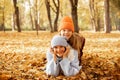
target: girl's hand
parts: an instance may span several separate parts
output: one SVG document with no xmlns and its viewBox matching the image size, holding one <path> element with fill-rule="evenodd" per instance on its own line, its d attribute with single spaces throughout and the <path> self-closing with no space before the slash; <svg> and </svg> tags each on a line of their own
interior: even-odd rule
<svg viewBox="0 0 120 80">
<path fill-rule="evenodd" d="M 50 51 L 53 55 L 54 53 L 54 52 L 53 48 L 50 48 Z"/>
<path fill-rule="evenodd" d="M 50 51 L 52 54 L 56 54 L 57 52 L 53 50 L 55 49 L 51 48 L 50 47 Z"/>
<path fill-rule="evenodd" d="M 53 56 L 55 63 L 57 59 L 56 55 L 56 52 L 52 49 L 54 48 L 50 48 L 50 52 L 54 55 Z"/>
<path fill-rule="evenodd" d="M 57 61 L 57 57 L 56 54 L 53 54 L 54 61 L 56 62 Z"/>
<path fill-rule="evenodd" d="M 64 54 L 63 53 L 63 58 L 67 57 L 70 51 L 70 47 L 68 47 L 70 46 L 66 47 L 66 50 Z"/>
</svg>

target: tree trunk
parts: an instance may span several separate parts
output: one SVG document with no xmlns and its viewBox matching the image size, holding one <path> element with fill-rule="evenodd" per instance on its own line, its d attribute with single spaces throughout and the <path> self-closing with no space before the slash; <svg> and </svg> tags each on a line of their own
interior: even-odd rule
<svg viewBox="0 0 120 80">
<path fill-rule="evenodd" d="M 54 23 L 54 31 L 57 31 L 58 25 L 57 25 L 59 14 L 59 10 L 60 4 L 59 0 L 57 0 L 57 2 L 58 4 L 55 3 L 55 0 L 53 0 L 54 6 L 55 4 L 56 12 L 56 17 Z"/>
<path fill-rule="evenodd" d="M 92 28 L 95 32 L 100 31 L 100 18 L 101 20 L 100 15 L 99 8 L 97 7 L 98 5 L 97 4 L 99 3 L 94 1 L 96 0 L 89 0 L 89 4 L 90 16 L 91 20 L 90 18 L 91 22 L 91 24 Z"/>
<path fill-rule="evenodd" d="M 31 7 L 30 7 L 30 17 L 32 26 L 32 30 L 34 30 L 33 18 L 32 14 Z M 29 6 L 32 6 L 31 5 L 31 4 L 30 0 L 29 1 Z"/>
<path fill-rule="evenodd" d="M 79 32 L 78 21 L 77 8 L 78 0 L 69 0 L 71 4 L 71 13 L 74 25 L 75 31 L 76 32 L 78 33 Z"/>
<path fill-rule="evenodd" d="M 35 21 L 34 19 L 35 23 L 35 28 L 37 32 L 37 36 L 38 34 L 39 27 L 38 18 L 38 9 L 37 2 L 38 4 L 37 0 L 35 0 Z"/>
<path fill-rule="evenodd" d="M 120 19 L 118 19 L 117 31 L 118 29 L 120 32 Z"/>
<path fill-rule="evenodd" d="M 52 33 L 53 31 L 52 24 L 50 11 L 50 1 L 49 0 L 45 0 L 45 4 L 47 9 L 47 14 L 50 26 L 51 30 Z"/>
<path fill-rule="evenodd" d="M 34 28 L 33 19 L 32 14 L 30 9 L 30 17 L 32 26 L 32 30 L 34 30 Z"/>
<path fill-rule="evenodd" d="M 120 31 L 120 19 L 119 18 L 115 18 L 115 24 L 116 30 Z"/>
<path fill-rule="evenodd" d="M 16 26 L 16 20 L 15 13 L 13 13 L 13 24 L 12 31 L 16 30 L 15 24 Z"/>
<path fill-rule="evenodd" d="M 91 15 L 90 14 L 91 18 L 91 23 L 92 27 L 96 32 L 96 28 L 95 17 L 95 13 L 94 4 L 94 0 L 89 0 L 90 13 Z"/>
<path fill-rule="evenodd" d="M 97 27 L 96 31 L 100 31 L 100 25 L 101 27 L 100 22 L 100 18 L 98 16 L 97 21 Z"/>
<path fill-rule="evenodd" d="M 105 18 L 104 25 L 105 33 L 110 33 L 111 29 L 110 31 L 111 27 L 110 29 L 110 23 L 109 10 L 109 0 L 104 0 L 104 4 L 105 12 Z"/>
<path fill-rule="evenodd" d="M 17 0 L 13 0 L 15 11 L 16 18 L 16 22 L 18 30 L 18 32 L 22 32 L 21 31 L 19 20 L 19 8 L 17 6 Z"/>
<path fill-rule="evenodd" d="M 5 22 L 5 18 L 4 11 L 4 7 L 3 10 L 3 22 L 2 25 L 4 33 L 5 31 L 5 24 L 4 26 Z"/>
<path fill-rule="evenodd" d="M 34 22 L 35 20 L 35 28 L 38 36 L 38 29 L 37 20 L 35 18 Z"/>
</svg>

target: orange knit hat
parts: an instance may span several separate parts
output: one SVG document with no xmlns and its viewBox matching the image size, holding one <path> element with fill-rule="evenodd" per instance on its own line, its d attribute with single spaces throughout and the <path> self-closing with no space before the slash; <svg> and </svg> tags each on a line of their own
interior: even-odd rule
<svg viewBox="0 0 120 80">
<path fill-rule="evenodd" d="M 64 29 L 68 29 L 72 31 L 73 33 L 74 31 L 74 25 L 71 17 L 67 16 L 63 17 L 63 19 L 61 21 L 61 23 L 59 27 L 58 31 L 60 31 Z"/>
</svg>

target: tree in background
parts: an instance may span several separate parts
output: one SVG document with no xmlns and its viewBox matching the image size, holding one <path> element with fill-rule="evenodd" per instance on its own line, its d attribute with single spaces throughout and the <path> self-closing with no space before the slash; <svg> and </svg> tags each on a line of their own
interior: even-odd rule
<svg viewBox="0 0 120 80">
<path fill-rule="evenodd" d="M 28 13 L 30 20 L 30 22 L 32 30 L 36 30 L 38 36 L 38 31 L 42 29 L 40 25 L 40 14 L 41 16 L 40 11 L 40 7 L 42 7 L 43 3 L 43 1 L 37 0 L 27 0 L 24 2 L 28 3 L 29 8 Z M 26 7 L 27 7 L 27 6 L 26 5 Z M 41 10 L 41 12 L 42 12 L 42 11 Z"/>
<path fill-rule="evenodd" d="M 0 4 L 0 14 L 2 14 L 2 16 L 0 16 L 1 17 L 1 20 L 0 20 L 1 21 L 0 23 L 1 23 L 0 30 L 3 30 L 5 32 L 5 11 L 4 10 L 5 10 L 5 1 L 3 0 L 2 3 Z M 2 3 L 3 3 L 3 4 Z M 1 4 L 2 4 L 2 5 Z"/>
<path fill-rule="evenodd" d="M 32 8 L 31 7 L 32 5 L 30 0 L 28 0 L 30 8 L 30 18 L 32 26 L 32 31 L 34 28 L 34 26 L 32 13 Z"/>
<path fill-rule="evenodd" d="M 52 7 L 52 5 L 50 5 L 50 0 L 45 0 L 46 7 L 47 11 L 48 18 L 51 30 L 51 32 L 53 32 L 57 31 L 58 25 L 57 24 L 59 15 L 60 1 L 58 0 L 52 0 L 53 4 L 55 8 Z M 54 22 L 54 29 L 52 26 L 51 11 L 51 9 L 52 9 L 56 16 Z"/>
<path fill-rule="evenodd" d="M 50 1 L 49 0 L 45 0 L 46 10 L 47 8 L 47 14 L 50 26 L 51 30 L 52 33 L 53 31 L 52 22 L 51 18 L 51 14 L 50 5 Z"/>
<path fill-rule="evenodd" d="M 18 32 L 21 32 L 21 29 L 19 19 L 19 7 L 17 7 L 17 0 L 13 0 L 15 12 L 16 19 L 16 23 L 18 30 Z"/>
<path fill-rule="evenodd" d="M 111 17 L 112 29 L 116 28 L 114 29 L 120 31 L 120 0 L 110 0 L 111 4 L 111 9 L 110 7 L 111 11 Z"/>
<path fill-rule="evenodd" d="M 95 13 L 94 4 L 94 0 L 89 0 L 89 5 L 90 11 L 91 23 L 93 28 L 95 29 L 96 28 L 95 19 Z"/>
<path fill-rule="evenodd" d="M 1 0 L 0 3 L 0 26 L 3 25 L 3 20 L 4 22 L 4 26 L 6 31 L 12 29 L 12 31 L 17 30 L 19 30 L 17 25 L 19 24 L 21 30 L 36 30 L 35 23 L 41 26 L 36 26 L 41 28 L 36 31 L 43 29 L 55 31 L 57 30 L 57 23 L 59 19 L 59 14 L 61 19 L 62 16 L 68 15 L 71 15 L 73 19 L 73 21 L 78 19 L 78 23 L 74 22 L 74 24 L 78 24 L 77 27 L 77 28 L 79 28 L 74 30 L 79 30 L 80 27 L 80 30 L 100 30 L 104 31 L 104 14 L 105 10 L 104 5 L 104 0 L 73 0 L 68 1 L 58 0 L 22 0 Z M 111 28 L 109 29 L 116 30 L 120 30 L 120 10 L 119 6 L 120 2 L 119 0 L 109 0 L 109 2 L 111 2 L 109 7 L 110 11 L 108 11 L 112 14 L 109 14 L 109 15 L 111 19 Z M 90 26 L 93 19 L 94 23 L 94 25 L 97 27 L 92 27 Z M 15 8 L 13 1 L 16 1 L 16 7 L 18 7 L 19 8 Z M 3 1 L 5 1 L 4 7 L 3 9 Z M 91 2 L 92 4 L 89 5 L 89 1 L 91 1 Z M 49 2 L 45 4 L 45 2 L 43 1 L 45 1 Z M 47 15 L 51 16 L 50 17 L 50 20 Z M 49 27 L 50 24 L 53 27 Z M 46 5 L 47 4 L 48 7 L 46 7 Z M 61 7 L 60 9 L 59 11 L 59 7 Z M 90 20 L 90 16 L 92 16 L 91 18 Z M 18 19 L 19 21 L 19 22 L 17 21 Z M 3 30 L 3 28 L 0 29 Z M 50 22 L 48 21 L 51 20 Z M 71 5 L 72 3 L 72 7 Z M 14 17 L 13 15 L 14 13 Z M 4 15 L 4 19 L 3 17 Z M 77 15 L 77 19 L 76 17 Z M 4 9 L 4 12 L 3 10 Z M 75 27 L 76 29 L 76 26 Z M 93 1 L 93 3 L 92 2 Z"/>
<path fill-rule="evenodd" d="M 100 25 L 100 19 L 101 21 L 100 15 L 100 11 L 101 11 L 99 6 L 98 8 L 99 5 L 97 4 L 101 2 L 99 1 L 100 2 L 93 0 L 89 0 L 89 4 L 90 14 L 90 18 L 91 24 L 95 32 L 98 31 L 100 31 L 101 26 Z"/>
<path fill-rule="evenodd" d="M 120 10 L 120 0 L 110 0 L 112 4 L 114 4 L 115 7 L 118 8 L 119 12 Z"/>
<path fill-rule="evenodd" d="M 37 32 L 37 36 L 38 34 L 38 30 L 40 30 L 40 24 L 39 26 L 40 22 L 40 18 L 39 20 L 40 10 L 39 9 L 40 7 L 38 6 L 42 6 L 40 4 L 40 0 L 35 0 L 34 9 L 35 14 L 34 15 L 35 27 L 35 28 Z"/>
<path fill-rule="evenodd" d="M 105 12 L 105 17 L 104 28 L 106 33 L 110 33 L 111 29 L 110 22 L 110 18 L 109 13 L 110 15 L 109 8 L 109 0 L 104 0 L 104 4 Z"/>
<path fill-rule="evenodd" d="M 54 31 L 57 31 L 58 26 L 58 22 L 57 24 L 59 15 L 60 4 L 60 1 L 58 0 L 56 0 L 56 3 L 55 0 L 53 0 L 54 6 L 55 6 L 55 10 L 52 8 L 56 15 L 54 22 Z"/>
<path fill-rule="evenodd" d="M 71 5 L 71 13 L 74 25 L 75 31 L 76 32 L 78 33 L 79 31 L 78 23 L 78 19 L 77 10 L 78 0 L 69 0 Z"/>
</svg>

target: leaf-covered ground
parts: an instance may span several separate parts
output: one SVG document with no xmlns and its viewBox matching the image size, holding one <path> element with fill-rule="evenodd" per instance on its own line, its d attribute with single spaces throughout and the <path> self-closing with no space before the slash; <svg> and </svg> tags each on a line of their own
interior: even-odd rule
<svg viewBox="0 0 120 80">
<path fill-rule="evenodd" d="M 50 41 L 53 36 L 54 35 L 58 33 L 43 32 L 41 31 L 37 37 L 36 32 L 24 32 L 20 33 L 16 32 L 0 32 L 0 80 L 61 80 L 59 79 L 68 80 L 120 80 L 120 32 L 113 32 L 110 34 L 101 33 L 87 32 L 81 32 L 81 33 L 86 39 L 86 43 L 83 51 L 84 53 L 82 59 L 82 65 L 83 67 L 79 74 L 78 74 L 75 76 L 70 77 L 66 77 L 62 75 L 58 76 L 59 77 L 48 76 L 44 73 L 43 69 L 46 63 L 45 52 L 46 54 L 47 49 L 50 45 Z"/>
</svg>

